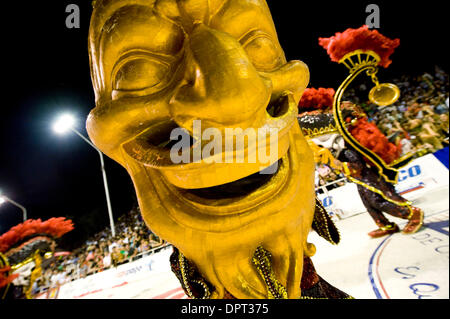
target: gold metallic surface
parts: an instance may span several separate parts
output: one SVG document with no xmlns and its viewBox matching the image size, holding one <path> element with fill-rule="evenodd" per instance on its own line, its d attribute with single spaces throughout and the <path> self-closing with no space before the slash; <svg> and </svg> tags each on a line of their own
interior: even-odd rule
<svg viewBox="0 0 450 319">
<path fill-rule="evenodd" d="M 3 268 L 10 267 L 8 259 L 4 254 L 0 252 L 0 269 Z M 9 289 L 11 285 L 11 283 L 9 283 L 3 288 L 3 292 L 1 289 L 0 292 L 0 300 L 4 300 L 5 299 Z M 12 272 L 13 271 L 9 270 L 5 277 L 9 276 Z"/>
<path fill-rule="evenodd" d="M 350 74 L 354 74 L 363 67 L 374 66 L 373 70 L 368 71 L 368 75 L 371 76 L 375 85 L 369 93 L 369 100 L 373 103 L 379 106 L 385 106 L 390 105 L 396 102 L 400 96 L 400 89 L 395 84 L 385 83 L 380 84 L 376 76 L 378 64 L 381 60 L 378 54 L 370 50 L 365 51 L 359 50 L 355 50 L 345 55 L 339 62 L 349 69 Z"/>
<path fill-rule="evenodd" d="M 30 281 L 28 287 L 24 287 L 24 292 L 27 299 L 33 299 L 32 296 L 32 291 L 34 282 L 42 275 L 42 270 L 41 266 L 42 262 L 42 258 L 40 255 L 39 249 L 34 253 L 33 258 L 34 263 L 35 261 L 35 266 L 32 272 L 31 271 Z"/>
<path fill-rule="evenodd" d="M 265 283 L 252 262 L 253 254 L 259 246 L 271 252 L 274 275 L 287 292 L 289 298 L 299 298 L 304 255 L 313 256 L 314 250 L 307 242 L 313 219 L 315 202 L 313 154 L 303 136 L 296 118 L 298 102 L 309 81 L 308 67 L 301 61 L 287 61 L 280 45 L 268 6 L 264 0 L 96 0 L 89 35 L 89 46 L 92 80 L 97 103 L 87 119 L 87 128 L 90 138 L 97 147 L 125 168 L 133 180 L 142 214 L 149 228 L 159 236 L 177 247 L 184 256 L 195 264 L 202 275 L 215 288 L 210 298 L 223 298 L 226 291 L 237 298 L 269 298 Z M 227 129 L 278 129 L 278 140 L 274 143 L 268 139 L 254 143 L 235 144 L 232 156 L 244 155 L 245 163 L 227 163 L 209 162 L 204 158 L 183 164 L 176 164 L 171 160 L 169 150 L 163 147 L 171 130 L 179 126 L 194 136 L 194 123 L 197 119 L 201 121 L 202 130 L 213 128 L 224 134 Z M 280 160 L 278 172 L 265 184 L 245 195 L 225 198 L 201 197 L 190 191 L 227 184 L 247 177 Z M 263 147 L 277 148 L 269 160 L 250 163 L 249 157 Z M 228 150 L 222 149 L 213 156 L 223 158 Z"/>
<path fill-rule="evenodd" d="M 325 164 L 330 166 L 331 168 L 336 169 L 340 169 L 341 167 L 339 163 L 328 148 L 318 146 L 318 145 L 314 143 L 308 135 L 306 138 L 308 144 L 312 151 L 314 155 L 314 157 L 315 163 L 320 164 Z"/>
<path fill-rule="evenodd" d="M 339 63 L 344 65 L 348 68 L 350 73 L 353 73 L 363 66 L 367 66 L 370 65 L 376 67 L 381 59 L 377 53 L 371 50 L 365 50 L 367 51 L 360 50 L 356 50 L 346 54 L 339 62 Z"/>
<path fill-rule="evenodd" d="M 319 136 L 321 136 L 329 134 L 338 132 L 338 129 L 332 124 L 331 123 L 328 127 L 312 128 L 314 129 L 306 128 L 302 128 L 302 131 L 305 137 L 313 138 Z"/>
<path fill-rule="evenodd" d="M 400 89 L 396 85 L 389 83 L 382 83 L 372 88 L 369 94 L 369 99 L 371 102 L 380 106 L 385 106 L 390 105 L 396 102 L 400 96 Z"/>
<path fill-rule="evenodd" d="M 287 291 L 283 285 L 277 280 L 271 265 L 271 253 L 260 246 L 258 247 L 252 260 L 254 264 L 261 276 L 264 280 L 266 284 L 268 293 L 268 299 L 288 299 Z"/>
</svg>

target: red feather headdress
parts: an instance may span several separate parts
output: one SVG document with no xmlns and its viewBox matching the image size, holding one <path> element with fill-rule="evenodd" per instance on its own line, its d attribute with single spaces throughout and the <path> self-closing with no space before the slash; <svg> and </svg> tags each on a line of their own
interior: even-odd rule
<svg viewBox="0 0 450 319">
<path fill-rule="evenodd" d="M 319 38 L 319 44 L 326 50 L 332 61 L 336 62 L 340 62 L 345 55 L 356 50 L 360 50 L 364 52 L 369 51 L 375 52 L 381 58 L 379 65 L 386 68 L 393 62 L 388 58 L 400 44 L 400 39 L 395 39 L 393 40 L 386 37 L 381 34 L 376 30 L 369 30 L 367 25 L 363 25 L 362 27 L 355 29 L 350 28 L 341 33 L 337 33 L 333 36 L 329 38 Z"/>
<path fill-rule="evenodd" d="M 34 235 L 45 235 L 54 239 L 58 238 L 75 228 L 71 220 L 67 220 L 63 217 L 54 217 L 42 222 L 41 219 L 34 220 L 30 219 L 20 224 L 13 227 L 7 232 L 0 236 L 0 252 L 4 253 L 10 249 L 13 246 Z"/>
</svg>

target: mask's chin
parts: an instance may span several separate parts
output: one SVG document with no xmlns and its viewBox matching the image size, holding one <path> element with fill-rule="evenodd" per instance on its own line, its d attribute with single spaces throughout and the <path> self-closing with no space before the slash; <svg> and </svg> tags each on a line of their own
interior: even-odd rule
<svg viewBox="0 0 450 319">
<path fill-rule="evenodd" d="M 267 287 L 252 263 L 252 258 L 258 245 L 272 252 L 273 266 L 276 277 L 287 288 L 289 298 L 298 298 L 300 294 L 300 282 L 303 264 L 303 254 L 310 255 L 306 241 L 311 227 L 314 211 L 314 167 L 313 156 L 297 124 L 294 124 L 289 132 L 289 148 L 285 155 L 278 161 L 278 169 L 273 175 L 259 176 L 253 174 L 237 181 L 209 188 L 197 189 L 181 189 L 170 183 L 158 169 L 150 168 L 134 160 L 129 159 L 126 166 L 133 180 L 144 220 L 152 231 L 174 245 L 190 260 L 197 266 L 201 274 L 215 287 L 214 298 L 223 298 L 225 290 L 237 298 L 267 298 Z"/>
</svg>

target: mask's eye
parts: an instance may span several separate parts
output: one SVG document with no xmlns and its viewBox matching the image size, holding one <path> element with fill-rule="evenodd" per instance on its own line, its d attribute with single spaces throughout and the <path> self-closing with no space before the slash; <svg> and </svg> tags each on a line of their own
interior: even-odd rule
<svg viewBox="0 0 450 319">
<path fill-rule="evenodd" d="M 113 89 L 119 91 L 138 91 L 154 87 L 164 81 L 169 71 L 168 65 L 162 63 L 145 57 L 142 57 L 129 60 L 120 65 L 117 72 L 115 73 L 113 85 Z"/>
<path fill-rule="evenodd" d="M 244 44 L 244 48 L 246 51 L 248 56 L 254 65 L 258 70 L 265 71 L 270 71 L 279 66 L 282 62 L 282 56 L 281 51 L 269 37 L 261 35 L 248 41 Z"/>
</svg>

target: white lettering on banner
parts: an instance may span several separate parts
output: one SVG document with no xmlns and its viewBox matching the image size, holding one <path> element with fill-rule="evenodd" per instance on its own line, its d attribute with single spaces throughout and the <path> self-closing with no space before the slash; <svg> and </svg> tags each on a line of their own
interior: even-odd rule
<svg viewBox="0 0 450 319">
<path fill-rule="evenodd" d="M 318 197 L 322 202 L 324 206 L 329 213 L 333 213 L 334 210 L 338 209 L 343 213 L 339 213 L 340 218 L 346 218 L 358 214 L 362 213 L 366 211 L 366 209 L 362 202 L 357 189 L 357 185 L 353 183 L 348 183 L 343 186 L 334 189 L 330 191 L 328 191 L 328 195 L 322 194 L 318 194 Z"/>
<path fill-rule="evenodd" d="M 432 154 L 428 154 L 413 161 L 407 166 L 403 168 L 399 171 L 399 176 L 398 183 L 396 186 L 396 190 L 405 197 L 410 200 L 421 196 L 424 192 L 428 192 L 433 189 L 444 186 L 449 185 L 448 176 L 448 169 Z"/>
</svg>

